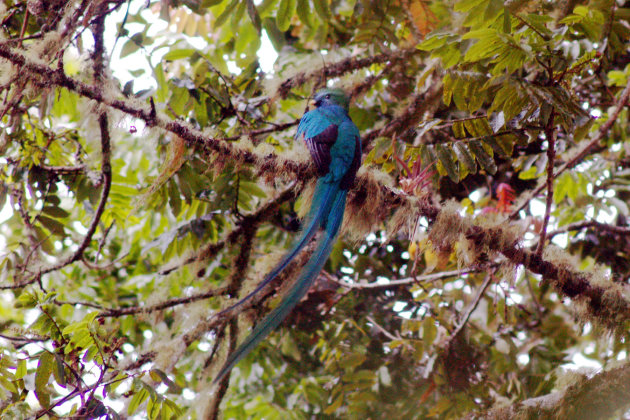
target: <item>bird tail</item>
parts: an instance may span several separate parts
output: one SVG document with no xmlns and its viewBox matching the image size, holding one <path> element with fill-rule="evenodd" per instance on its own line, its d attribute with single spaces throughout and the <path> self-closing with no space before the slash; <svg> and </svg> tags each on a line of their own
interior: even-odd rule
<svg viewBox="0 0 630 420">
<path fill-rule="evenodd" d="M 301 237 L 296 241 L 291 249 L 274 268 L 274 269 L 267 274 L 262 282 L 250 293 L 231 306 L 217 313 L 216 316 L 219 316 L 234 309 L 247 301 L 261 290 L 281 273 L 301 250 L 315 235 L 329 209 L 338 187 L 321 181 L 317 183 L 312 202 L 309 212 L 305 219 L 307 226 L 303 231 Z"/>
<path fill-rule="evenodd" d="M 292 288 L 279 305 L 274 309 L 259 323 L 245 340 L 234 352 L 230 354 L 224 365 L 213 382 L 217 383 L 243 358 L 272 331 L 279 326 L 306 293 L 326 262 L 330 254 L 343 219 L 347 194 L 347 190 L 337 190 L 328 215 L 325 220 L 324 235 L 319 239 L 313 255 Z"/>
</svg>

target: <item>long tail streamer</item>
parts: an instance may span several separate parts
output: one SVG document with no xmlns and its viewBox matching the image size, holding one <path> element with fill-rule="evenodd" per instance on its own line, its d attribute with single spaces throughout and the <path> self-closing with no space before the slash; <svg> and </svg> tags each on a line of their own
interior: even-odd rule
<svg viewBox="0 0 630 420">
<path fill-rule="evenodd" d="M 328 259 L 343 219 L 347 194 L 347 190 L 340 190 L 337 186 L 328 184 L 324 186 L 318 185 L 312 208 L 317 209 L 316 216 L 312 218 L 303 236 L 289 253 L 282 261 L 267 277 L 262 283 L 269 282 L 268 278 L 273 275 L 272 279 L 283 270 L 304 245 L 314 236 L 318 227 L 323 227 L 323 235 L 318 241 L 313 255 L 292 288 L 279 305 L 268 314 L 254 329 L 241 345 L 230 355 L 214 381 L 215 383 L 219 381 L 260 342 L 272 331 L 277 328 L 307 292 Z M 233 306 L 239 305 L 263 287 L 259 285 L 256 290 Z M 322 190 L 323 194 L 316 194 Z"/>
</svg>

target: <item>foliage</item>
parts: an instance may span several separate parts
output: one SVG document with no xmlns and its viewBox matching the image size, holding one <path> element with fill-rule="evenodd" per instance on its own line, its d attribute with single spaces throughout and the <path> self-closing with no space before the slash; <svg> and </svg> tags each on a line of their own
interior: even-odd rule
<svg viewBox="0 0 630 420">
<path fill-rule="evenodd" d="M 279 0 L 79 1 L 4 0 L 0 5 L 0 208 L 4 217 L 0 230 L 0 413 L 3 418 L 103 417 L 184 418 L 403 418 L 513 417 L 519 415 L 606 418 L 630 409 L 627 384 L 630 315 L 628 107 L 630 68 L 627 52 L 630 10 L 614 0 L 552 2 L 480 0 Z M 281 297 L 306 255 L 253 301 L 218 317 L 217 312 L 254 288 L 295 236 L 315 173 L 293 133 L 310 95 L 325 83 L 344 87 L 353 97 L 350 114 L 364 136 L 363 166 L 349 200 L 344 235 L 315 286 L 282 327 L 236 367 L 229 378 L 213 388 L 212 381 L 228 352 Z M 266 38 L 278 55 L 272 71 L 260 68 Z M 601 372 L 569 373 L 577 365 L 596 366 Z M 600 403 L 610 389 L 616 390 L 608 405 Z"/>
</svg>

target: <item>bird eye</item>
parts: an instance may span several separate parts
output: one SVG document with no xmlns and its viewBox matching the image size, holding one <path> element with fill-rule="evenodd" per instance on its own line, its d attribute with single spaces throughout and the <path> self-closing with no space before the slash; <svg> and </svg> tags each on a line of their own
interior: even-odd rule
<svg viewBox="0 0 630 420">
<path fill-rule="evenodd" d="M 324 97 L 327 99 L 330 99 L 330 96 L 332 95 L 328 94 Z"/>
</svg>

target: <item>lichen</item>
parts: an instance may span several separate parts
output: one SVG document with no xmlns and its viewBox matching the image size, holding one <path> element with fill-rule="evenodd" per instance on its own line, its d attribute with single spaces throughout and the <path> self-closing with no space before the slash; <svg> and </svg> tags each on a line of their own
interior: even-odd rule
<svg viewBox="0 0 630 420">
<path fill-rule="evenodd" d="M 458 202 L 454 200 L 446 201 L 431 228 L 429 235 L 430 240 L 436 250 L 442 252 L 450 252 L 459 238 L 461 233 L 466 231 L 470 227 L 472 222 L 469 216 L 464 216 L 460 215 L 460 206 Z"/>
</svg>

